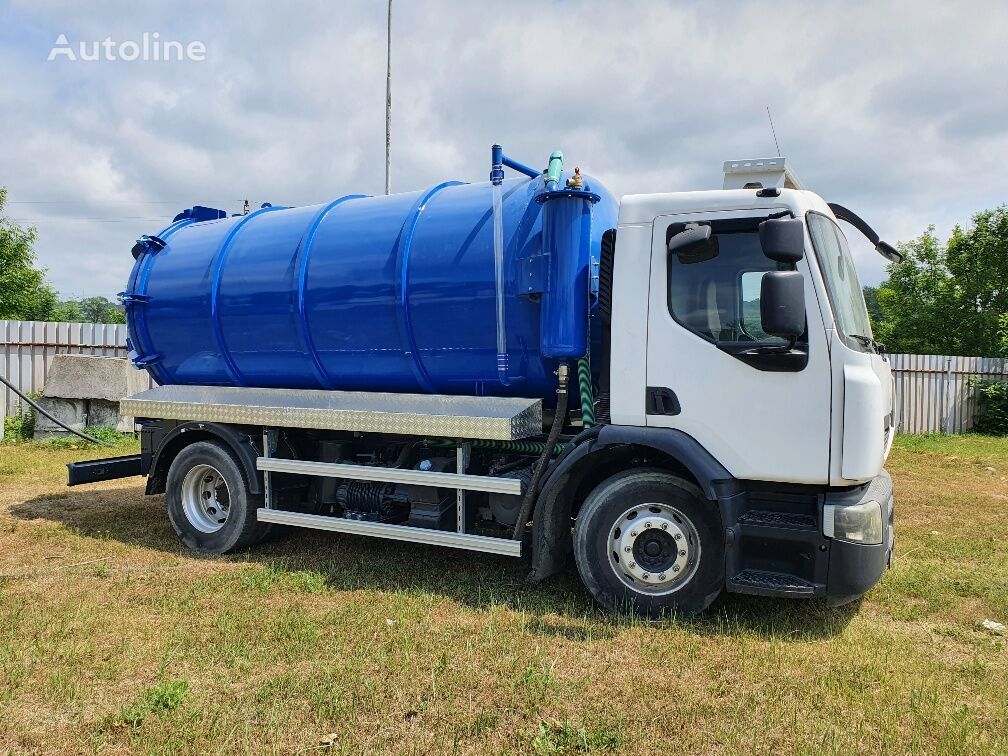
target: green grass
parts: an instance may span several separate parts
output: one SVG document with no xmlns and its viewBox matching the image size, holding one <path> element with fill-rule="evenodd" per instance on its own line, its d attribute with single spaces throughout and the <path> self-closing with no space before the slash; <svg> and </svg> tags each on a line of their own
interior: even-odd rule
<svg viewBox="0 0 1008 756">
<path fill-rule="evenodd" d="M 217 753 L 589 754 L 644 753 L 1008 753 L 1008 639 L 980 628 L 984 618 L 1008 622 L 1008 438 L 899 437 L 889 464 L 896 486 L 898 533 L 895 565 L 859 605 L 830 610 L 819 604 L 724 596 L 701 618 L 650 624 L 602 613 L 590 602 L 573 570 L 537 587 L 524 583 L 527 566 L 506 558 L 318 532 L 286 532 L 251 551 L 224 558 L 202 558 L 182 550 L 166 519 L 162 497 L 143 497 L 140 479 L 66 490 L 64 464 L 74 459 L 107 455 L 108 449 L 0 444 L 0 753 Z"/>
</svg>

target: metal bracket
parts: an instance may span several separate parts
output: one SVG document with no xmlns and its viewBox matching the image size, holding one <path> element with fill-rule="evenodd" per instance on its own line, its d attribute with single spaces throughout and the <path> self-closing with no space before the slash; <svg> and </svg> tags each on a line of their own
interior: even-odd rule
<svg viewBox="0 0 1008 756">
<path fill-rule="evenodd" d="M 278 440 L 278 434 L 276 429 L 270 428 L 263 428 L 263 457 L 267 459 L 271 458 L 276 451 Z M 260 468 L 263 472 L 264 484 L 263 488 L 264 492 L 264 504 L 266 509 L 272 509 L 272 495 L 271 474 L 268 467 Z"/>
<path fill-rule="evenodd" d="M 541 254 L 525 258 L 519 260 L 518 278 L 520 294 L 525 295 L 545 293 L 547 287 L 549 255 Z"/>
<path fill-rule="evenodd" d="M 155 355 L 143 356 L 138 355 L 130 357 L 133 363 L 138 369 L 142 369 L 161 360 L 161 354 L 153 354 Z"/>
<path fill-rule="evenodd" d="M 457 533 L 464 533 L 466 524 L 466 490 L 459 487 L 456 491 L 457 517 Z M 462 443 L 457 446 L 456 453 L 457 460 L 456 471 L 459 474 L 466 474 L 469 464 L 471 456 L 471 444 L 467 443 Z"/>
<path fill-rule="evenodd" d="M 128 307 L 132 305 L 145 304 L 150 301 L 150 296 L 142 294 L 134 294 L 123 291 L 123 292 L 118 293 L 117 297 L 124 306 Z"/>
<path fill-rule="evenodd" d="M 149 253 L 154 254 L 165 248 L 166 242 L 162 239 L 154 235 L 142 235 L 137 241 L 131 250 L 131 253 L 134 259 L 138 259 L 143 254 Z"/>
</svg>

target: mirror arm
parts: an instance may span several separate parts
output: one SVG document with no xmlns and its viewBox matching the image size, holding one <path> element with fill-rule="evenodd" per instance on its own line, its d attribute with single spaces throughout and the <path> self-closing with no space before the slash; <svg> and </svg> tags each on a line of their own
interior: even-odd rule
<svg viewBox="0 0 1008 756">
<path fill-rule="evenodd" d="M 900 260 L 904 257 L 898 251 L 882 242 L 878 234 L 859 216 L 849 209 L 836 203 L 827 203 L 828 206 L 838 220 L 845 221 L 851 225 L 867 238 L 876 250 L 885 257 L 891 260 L 890 254 L 885 254 L 879 246 L 884 245 L 890 250 L 899 256 Z"/>
</svg>

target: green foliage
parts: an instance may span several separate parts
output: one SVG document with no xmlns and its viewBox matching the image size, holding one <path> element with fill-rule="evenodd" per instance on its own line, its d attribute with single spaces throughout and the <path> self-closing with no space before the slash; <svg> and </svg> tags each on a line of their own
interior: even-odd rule
<svg viewBox="0 0 1008 756">
<path fill-rule="evenodd" d="M 533 749 L 536 754 L 587 754 L 613 751 L 618 748 L 622 741 L 622 726 L 603 725 L 597 728 L 587 729 L 582 726 L 577 726 L 565 720 L 561 722 L 552 722 L 540 721 L 533 743 Z"/>
<path fill-rule="evenodd" d="M 5 216 L 3 211 L 7 201 L 7 190 L 0 186 L 0 319 L 29 320 L 44 319 L 56 305 L 58 300 L 55 291 L 46 283 L 45 271 L 35 267 L 35 256 L 33 248 L 37 235 L 35 227 L 23 228 Z"/>
<path fill-rule="evenodd" d="M 121 722 L 133 728 L 139 728 L 150 714 L 169 713 L 175 711 L 180 706 L 189 690 L 188 680 L 165 680 L 146 690 L 140 700 L 121 709 L 119 716 Z"/>
<path fill-rule="evenodd" d="M 1008 435 L 1008 381 L 994 381 L 979 385 L 977 389 L 978 397 L 978 404 L 974 421 L 974 430 L 979 433 L 994 435 Z"/>
<path fill-rule="evenodd" d="M 4 441 L 15 443 L 29 441 L 33 438 L 35 422 L 35 411 L 28 405 L 19 405 L 18 413 L 4 418 Z M 0 395 L 0 401 L 4 401 L 2 395 Z"/>
<path fill-rule="evenodd" d="M 89 426 L 82 429 L 82 432 L 102 442 L 115 446 L 131 443 L 133 439 L 133 434 L 124 434 L 109 426 Z M 96 445 L 72 434 L 55 436 L 42 440 L 36 443 L 51 448 L 95 448 Z"/>
<path fill-rule="evenodd" d="M 881 330 L 885 330 L 883 324 L 886 318 L 879 305 L 878 300 L 878 287 L 868 286 L 862 286 L 866 307 L 873 332 L 877 336 Z"/>
<path fill-rule="evenodd" d="M 34 227 L 24 228 L 3 215 L 8 191 L 0 186 L 0 319 L 120 324 L 125 322 L 123 313 L 107 298 L 98 296 L 60 301 L 58 294 L 46 280 L 46 269 L 36 268 L 34 246 L 38 233 Z"/>
<path fill-rule="evenodd" d="M 906 258 L 902 262 L 888 264 L 888 278 L 877 291 L 879 317 L 872 322 L 877 328 L 876 336 L 892 352 L 978 356 L 998 355 L 1005 349 L 1008 306 L 1008 206 L 976 213 L 967 229 L 957 226 L 946 243 L 942 244 L 931 227 L 918 238 L 900 245 Z"/>
<path fill-rule="evenodd" d="M 49 320 L 64 322 L 76 322 L 118 324 L 125 323 L 124 314 L 109 300 L 103 296 L 94 296 L 77 300 L 71 299 L 60 302 L 54 309 Z"/>
</svg>

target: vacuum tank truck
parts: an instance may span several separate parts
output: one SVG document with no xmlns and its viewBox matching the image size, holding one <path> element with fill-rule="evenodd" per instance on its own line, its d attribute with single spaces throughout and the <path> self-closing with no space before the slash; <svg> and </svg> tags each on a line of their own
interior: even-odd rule
<svg viewBox="0 0 1008 756">
<path fill-rule="evenodd" d="M 517 162 L 494 145 L 488 183 L 445 182 L 424 191 L 377 197 L 349 195 L 312 207 L 269 206 L 239 216 L 196 205 L 132 247 L 135 261 L 123 298 L 132 362 L 150 373 L 157 386 L 123 400 L 121 411 L 137 418 L 143 448 L 139 455 L 70 464 L 69 485 L 145 474 L 147 494 L 164 493 L 171 525 L 188 548 L 220 554 L 250 547 L 279 524 L 529 558 L 532 581 L 544 580 L 573 560 L 587 588 L 602 605 L 650 616 L 702 612 L 723 591 L 848 602 L 875 585 L 891 558 L 893 539 L 892 484 L 883 466 L 894 436 L 892 378 L 882 347 L 874 341 L 848 245 L 837 221 L 851 223 L 891 260 L 899 254 L 852 212 L 801 188 L 784 158 L 725 163 L 723 190 L 613 197 L 596 178 L 566 169 L 558 151 L 539 169 Z"/>
</svg>

